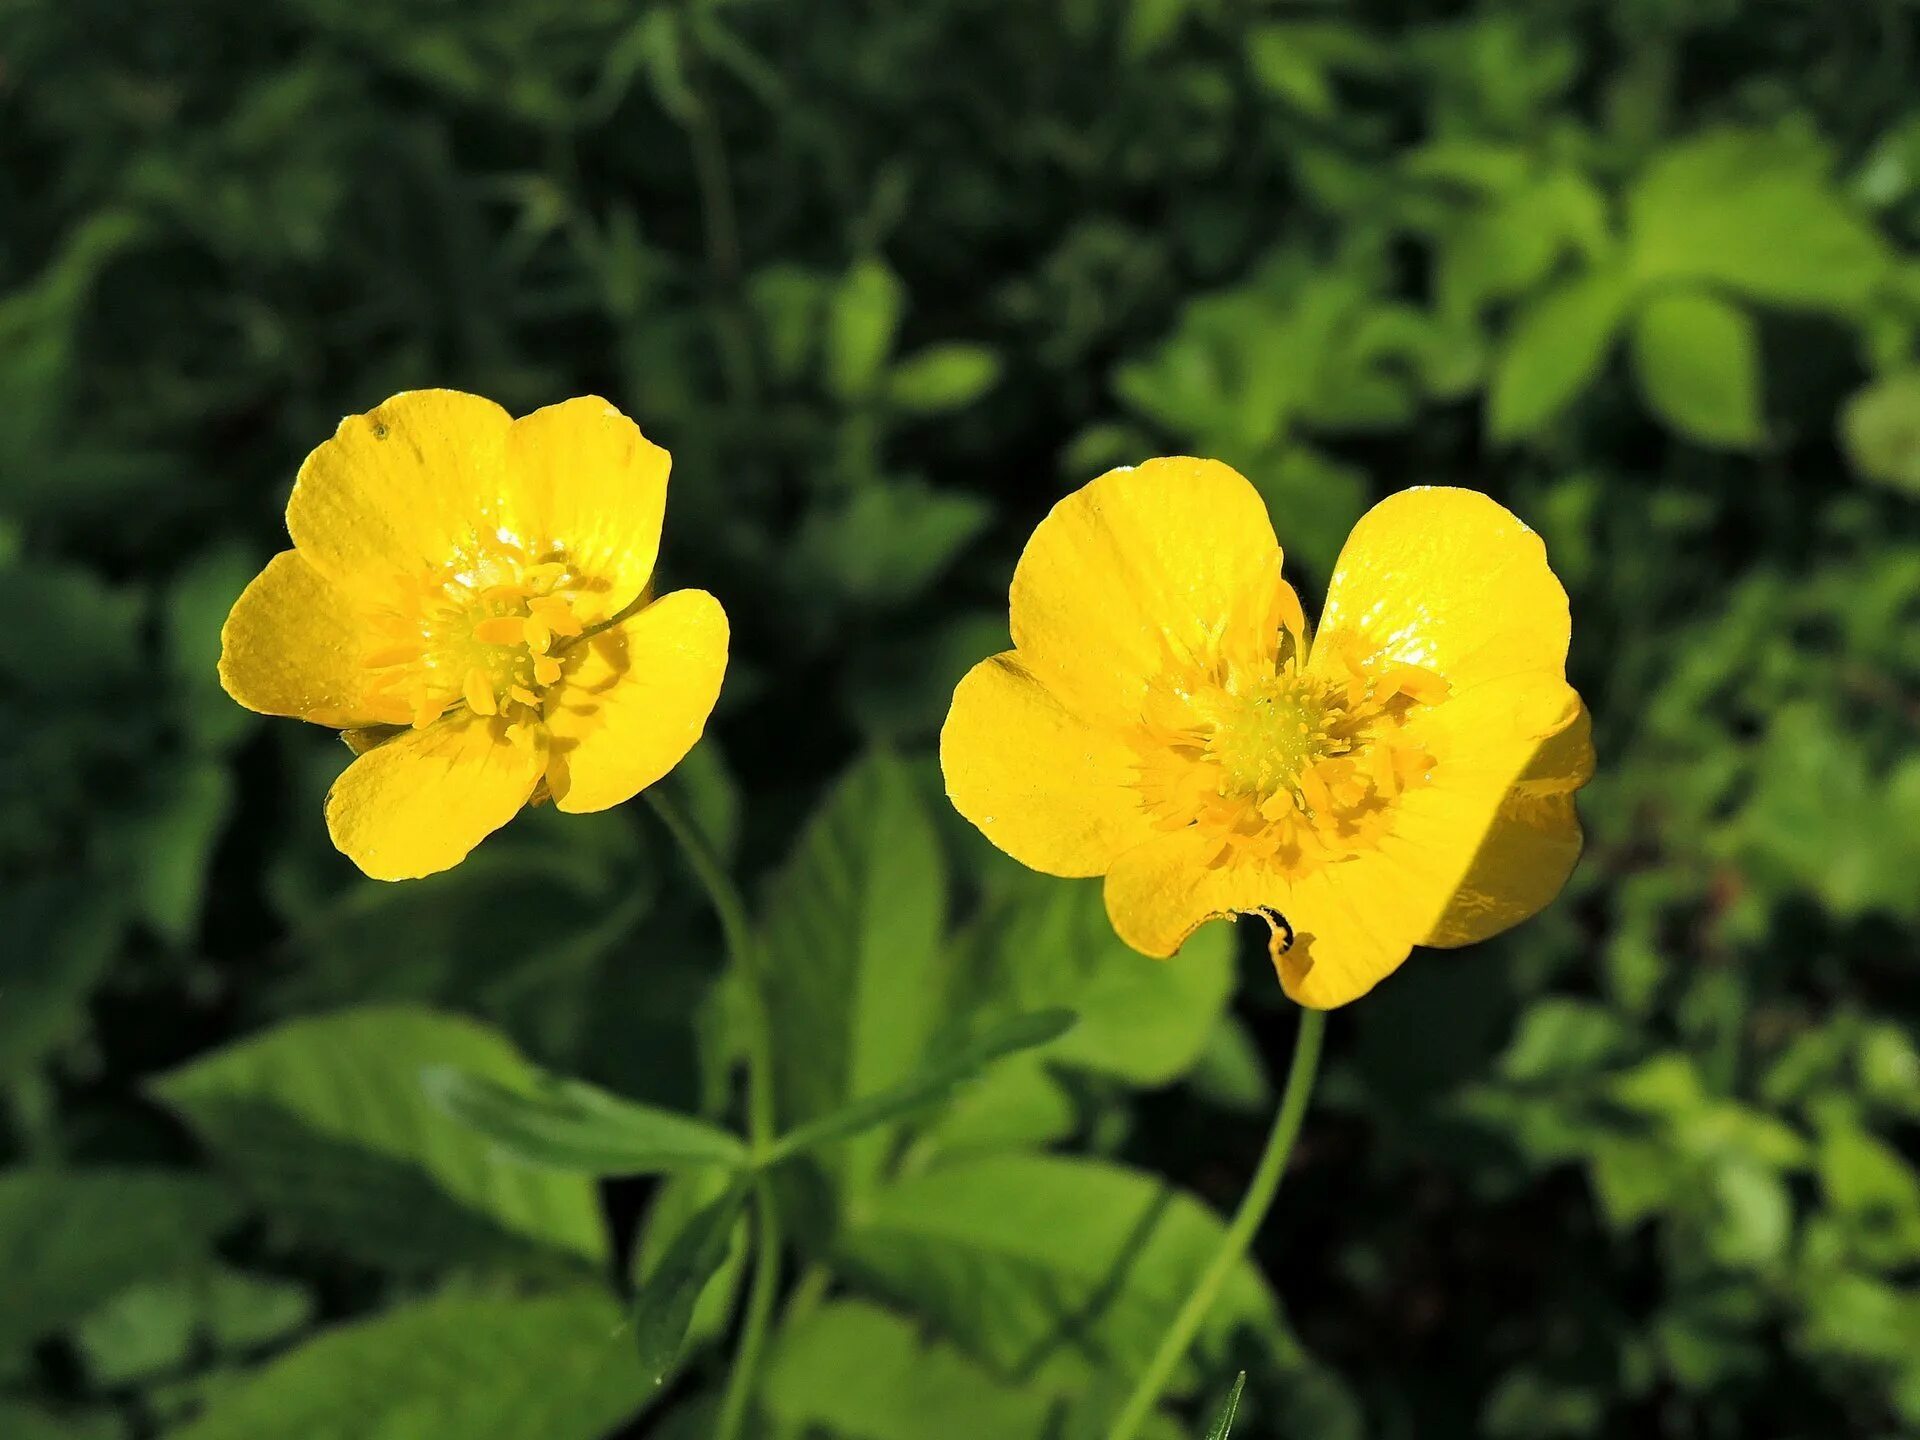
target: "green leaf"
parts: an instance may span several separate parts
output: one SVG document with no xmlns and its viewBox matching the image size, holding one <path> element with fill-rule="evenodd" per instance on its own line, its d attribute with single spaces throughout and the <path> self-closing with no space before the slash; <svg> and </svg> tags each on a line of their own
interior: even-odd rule
<svg viewBox="0 0 1920 1440">
<path fill-rule="evenodd" d="M 795 1435 L 822 1432 L 847 1440 L 1039 1440 L 1054 1433 L 1052 1421 L 1060 1402 L 1035 1386 L 1013 1388 L 949 1345 L 927 1343 L 913 1323 L 868 1301 L 835 1301 L 783 1329 L 769 1358 L 761 1400 L 769 1417 Z"/>
<path fill-rule="evenodd" d="M 1015 1016 L 992 1025 L 949 1056 L 925 1068 L 905 1082 L 852 1103 L 783 1135 L 774 1152 L 780 1156 L 796 1154 L 903 1118 L 944 1100 L 952 1089 L 1004 1057 L 1052 1042 L 1071 1030 L 1076 1019 L 1070 1010 L 1053 1009 Z"/>
<path fill-rule="evenodd" d="M 1488 425 L 1497 442 L 1524 438 L 1538 432 L 1597 377 L 1615 338 L 1630 293 L 1624 275 L 1605 268 L 1566 282 L 1533 302 L 1520 315 L 1507 336 L 1491 380 Z"/>
<path fill-rule="evenodd" d="M 689 1116 L 615 1096 L 585 1083 L 540 1075 L 524 1088 L 514 1088 L 488 1077 L 448 1067 L 430 1067 L 421 1078 L 429 1096 L 440 1109 L 516 1158 L 537 1166 L 604 1176 L 665 1174 L 688 1167 L 743 1164 L 747 1155 L 744 1145 L 730 1133 Z"/>
<path fill-rule="evenodd" d="M 992 518 L 990 508 L 976 496 L 933 488 L 911 480 L 864 486 L 853 493 L 823 501 L 807 513 L 793 546 L 792 564 L 797 577 L 870 606 L 899 603 L 928 587 Z"/>
<path fill-rule="evenodd" d="M 1013 1007 L 1030 1012 L 1054 1006 L 1073 1011 L 1079 1023 L 1045 1051 L 1045 1059 L 1144 1085 L 1160 1085 L 1179 1077 L 1196 1063 L 1225 1010 L 1234 985 L 1232 929 L 1222 926 L 1202 928 L 1184 946 L 1177 964 L 1142 956 L 1118 940 L 1106 915 L 1098 881 L 1068 881 L 1007 868 L 981 916 L 958 944 L 959 957 L 982 1008 Z"/>
<path fill-rule="evenodd" d="M 1150 1175 L 1095 1160 L 1026 1154 L 990 1154 L 943 1163 L 900 1180 L 871 1196 L 846 1233 L 841 1247 L 845 1262 L 877 1289 L 930 1315 L 957 1343 L 1003 1370 L 1023 1373 L 1055 1360 L 1077 1370 L 1124 1371 L 1144 1364 L 1221 1239 L 1222 1222 L 1199 1202 Z M 1205 1365 L 1218 1362 L 1232 1333 L 1251 1328 L 1265 1345 L 1277 1343 L 1278 1312 L 1274 1299 L 1251 1262 L 1234 1269 L 1196 1339 L 1195 1353 Z"/>
<path fill-rule="evenodd" d="M 663 1383 L 683 1350 L 700 1295 L 726 1262 L 735 1225 L 745 1206 L 750 1187 L 737 1182 L 686 1222 L 639 1288 L 633 1308 L 634 1334 L 642 1372 L 655 1384 Z"/>
<path fill-rule="evenodd" d="M 904 286 L 883 262 L 869 259 L 856 264 L 836 287 L 829 301 L 825 362 L 828 391 L 842 400 L 856 400 L 868 394 L 877 382 L 893 344 L 905 302 Z"/>
<path fill-rule="evenodd" d="M 1778 305 L 1854 313 L 1864 307 L 1887 269 L 1887 252 L 1877 232 L 1830 186 L 1824 156 L 1812 148 L 1758 132 L 1717 129 L 1672 148 L 1649 165 L 1627 198 L 1632 265 L 1642 281 L 1703 281 L 1731 288 L 1753 299 Z"/>
<path fill-rule="evenodd" d="M 530 1084 L 536 1074 L 502 1036 L 469 1020 L 411 1007 L 369 1007 L 285 1023 L 209 1055 L 154 1082 L 155 1092 L 190 1124 L 264 1206 L 347 1253 L 377 1263 L 419 1264 L 478 1258 L 600 1262 L 607 1247 L 595 1187 L 587 1178 L 502 1162 L 491 1144 L 438 1111 L 421 1088 L 422 1071 L 449 1065 L 515 1089 Z"/>
<path fill-rule="evenodd" d="M 943 869 L 933 826 L 904 766 L 884 755 L 863 761 L 842 779 L 810 823 L 768 892 L 764 928 L 782 1124 L 791 1129 L 893 1086 L 917 1072 L 934 1031 L 945 993 L 941 945 L 946 901 Z M 842 1172 L 856 1187 L 872 1179 L 888 1142 L 883 1128 L 846 1142 Z"/>
<path fill-rule="evenodd" d="M 1239 1372 L 1231 1389 L 1207 1434 L 1206 1440 L 1227 1440 L 1244 1390 L 1247 1375 L 1244 1370 Z"/>
<path fill-rule="evenodd" d="M 887 379 L 888 398 L 896 408 L 915 414 L 930 415 L 946 413 L 972 404 L 991 390 L 998 382 L 1003 368 L 999 355 L 992 348 L 978 344 L 950 343 L 927 347 L 897 362 Z"/>
<path fill-rule="evenodd" d="M 169 1434 L 169 1440 L 251 1440 L 282 1435 L 311 1440 L 598 1440 L 642 1407 L 651 1393 L 638 1367 L 617 1306 L 599 1291 L 582 1289 L 544 1296 L 452 1297 L 405 1304 L 373 1319 L 335 1328 L 276 1360 L 218 1396 L 201 1418 Z"/>
<path fill-rule="evenodd" d="M 0 1357 L 74 1323 L 139 1279 L 174 1275 L 201 1262 L 215 1237 L 237 1219 L 237 1208 L 224 1189 L 207 1178 L 152 1169 L 92 1168 L 68 1171 L 18 1169 L 0 1173 L 0 1275 L 5 1277 L 5 1303 L 0 1305 Z"/>
<path fill-rule="evenodd" d="M 1878 378 L 1853 396 L 1846 404 L 1840 424 L 1841 439 L 1852 465 L 1865 478 L 1912 496 L 1920 497 L 1920 370 L 1906 370 Z"/>
<path fill-rule="evenodd" d="M 1730 448 L 1750 448 L 1762 438 L 1759 341 L 1753 321 L 1741 310 L 1707 293 L 1681 292 L 1654 296 L 1642 306 L 1632 325 L 1632 353 L 1638 386 L 1648 405 L 1678 431 L 1706 444 Z"/>
</svg>

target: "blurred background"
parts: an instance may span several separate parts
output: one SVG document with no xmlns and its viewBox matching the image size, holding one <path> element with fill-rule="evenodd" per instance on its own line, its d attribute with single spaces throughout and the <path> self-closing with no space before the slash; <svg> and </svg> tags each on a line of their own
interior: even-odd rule
<svg viewBox="0 0 1920 1440">
<path fill-rule="evenodd" d="M 1065 1003 L 1082 1026 L 871 1146 L 781 1177 L 793 1247 L 752 1435 L 897 1440 L 1097 1436 L 1101 1403 L 1135 1373 L 1252 1167 L 1295 1026 L 1254 935 L 1215 925 L 1165 967 L 1116 946 L 1093 887 L 1026 877 L 944 805 L 932 744 L 957 676 L 1006 642 L 1006 588 L 1020 544 L 1054 500 L 1107 467 L 1167 452 L 1221 457 L 1260 485 L 1311 612 L 1346 529 L 1373 499 L 1416 482 L 1482 488 L 1539 529 L 1574 602 L 1573 676 L 1596 716 L 1587 855 L 1561 901 L 1518 932 L 1465 953 L 1423 954 L 1331 1024 L 1328 1071 L 1274 1217 L 1203 1339 L 1160 1433 L 1187 1436 L 1239 1367 L 1252 1372 L 1238 1435 L 1293 1438 L 1920 1436 L 1920 262 L 1920 9 L 1910 0 L 1345 0 L 921 0 L 917 4 L 468 0 L 190 0 L 134 15 L 112 0 L 4 0 L 0 28 L 0 1436 L 564 1440 L 708 1434 L 728 1357 L 736 1265 L 708 1287 L 681 1372 L 659 1391 L 634 1372 L 618 1299 L 714 1180 L 612 1181 L 505 1165 L 420 1097 L 419 1067 L 446 1061 L 512 1078 L 534 1064 L 688 1112 L 735 1120 L 736 998 L 711 916 L 643 805 L 580 819 L 528 813 L 447 876 L 396 887 L 363 880 L 326 842 L 320 797 L 350 756 L 330 732 L 241 712 L 214 679 L 220 622 L 274 550 L 294 469 L 343 415 L 423 385 L 478 390 L 518 413 L 584 391 L 608 396 L 675 456 L 662 577 L 722 595 L 736 627 L 732 669 L 710 737 L 671 783 L 754 898 L 784 985 L 777 1021 L 783 1118 L 805 1119 L 995 1013 Z"/>
</svg>

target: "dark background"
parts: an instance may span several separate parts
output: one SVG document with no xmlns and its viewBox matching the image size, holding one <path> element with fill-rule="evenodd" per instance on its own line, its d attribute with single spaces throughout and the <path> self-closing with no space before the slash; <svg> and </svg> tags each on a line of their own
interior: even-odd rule
<svg viewBox="0 0 1920 1440">
<path fill-rule="evenodd" d="M 1168 452 L 1222 457 L 1262 488 L 1310 613 L 1344 533 L 1371 500 L 1415 482 L 1482 488 L 1540 530 L 1574 604 L 1572 675 L 1596 717 L 1587 855 L 1559 903 L 1518 932 L 1463 954 L 1424 954 L 1332 1023 L 1328 1074 L 1258 1258 L 1289 1320 L 1261 1292 L 1182 1386 L 1198 1406 L 1249 1367 L 1243 1435 L 1425 1437 L 1920 1436 L 1920 416 L 1918 8 L 1904 0 L 1237 3 L 1233 0 L 620 3 L 188 0 L 163 7 L 5 0 L 0 18 L 0 1435 L 576 1438 L 703 1433 L 729 1349 L 719 1282 L 684 1371 L 658 1402 L 602 1350 L 619 1317 L 587 1275 L 623 1270 L 637 1222 L 657 1249 L 702 1182 L 506 1182 L 412 1088 L 420 1063 L 540 1064 L 663 1104 L 730 1118 L 735 1023 L 713 922 L 641 805 L 586 819 L 525 815 L 452 875 L 396 888 L 361 879 L 327 844 L 319 802 L 348 753 L 326 732 L 242 713 L 213 678 L 225 610 L 274 549 L 293 470 L 343 415 L 418 386 L 470 388 L 521 412 L 580 392 L 605 394 L 675 455 L 661 579 L 720 594 L 734 623 L 733 663 L 710 738 L 673 784 L 724 845 L 802 992 L 838 998 L 885 974 L 905 1033 L 931 1038 L 999 1009 L 1063 1001 L 1086 1017 L 1072 1049 L 996 1072 L 976 1102 L 897 1135 L 878 1201 L 841 1172 L 795 1174 L 789 1300 L 754 1435 L 1064 1437 L 1137 1369 L 1192 1263 L 1112 1269 L 1092 1232 L 1167 1181 L 1224 1211 L 1250 1171 L 1294 1027 L 1254 936 L 1215 934 L 1163 972 L 1116 949 L 1086 886 L 1029 882 L 944 807 L 931 746 L 957 676 L 1005 642 L 1005 589 L 1021 542 L 1055 499 L 1108 466 Z M 847 1027 L 795 1009 L 778 1022 L 789 1095 L 844 1065 Z"/>
</svg>

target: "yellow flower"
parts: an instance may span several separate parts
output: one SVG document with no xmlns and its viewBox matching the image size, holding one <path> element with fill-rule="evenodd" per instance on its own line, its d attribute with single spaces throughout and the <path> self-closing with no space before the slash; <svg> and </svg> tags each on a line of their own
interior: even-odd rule
<svg viewBox="0 0 1920 1440">
<path fill-rule="evenodd" d="M 488 399 L 446 390 L 398 394 L 368 414 L 349 417 L 302 465 L 286 513 L 294 548 L 276 556 L 238 599 L 223 629 L 219 674 L 228 694 L 248 708 L 343 729 L 357 756 L 330 790 L 325 810 L 333 842 L 374 878 L 412 878 L 452 867 L 528 802 L 550 797 L 562 812 L 591 812 L 621 803 L 671 770 L 699 738 L 722 685 L 729 634 L 725 613 L 711 594 L 691 589 L 649 599 L 671 460 L 612 405 L 588 396 L 514 419 Z"/>
<path fill-rule="evenodd" d="M 1121 939 L 1148 955 L 1169 956 L 1206 920 L 1257 911 L 1274 923 L 1273 958 L 1288 995 L 1321 1009 L 1359 997 L 1400 965 L 1414 945 L 1462 946 L 1511 926 L 1545 906 L 1563 885 L 1582 844 L 1571 796 L 1592 774 L 1587 712 L 1564 678 L 1569 606 L 1537 536 L 1491 499 L 1466 489 L 1420 488 L 1389 497 L 1360 520 L 1340 554 L 1318 631 L 1311 636 L 1263 503 L 1249 482 L 1221 462 L 1173 457 L 1106 474 L 1060 502 L 1030 538 L 1010 590 L 1013 650 L 978 664 L 959 684 L 940 740 L 951 801 L 996 845 L 1031 868 L 1063 876 L 1104 875 L 1107 910 Z"/>
</svg>

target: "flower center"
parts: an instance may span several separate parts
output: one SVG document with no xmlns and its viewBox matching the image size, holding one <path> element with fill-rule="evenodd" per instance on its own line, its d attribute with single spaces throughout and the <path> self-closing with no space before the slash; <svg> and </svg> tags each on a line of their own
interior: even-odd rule
<svg viewBox="0 0 1920 1440">
<path fill-rule="evenodd" d="M 514 743 L 531 744 L 544 715 L 549 693 L 564 675 L 566 644 L 585 630 L 573 607 L 587 585 L 562 550 L 551 546 L 537 553 L 507 531 L 481 537 L 445 566 L 399 580 L 368 615 L 369 644 L 359 663 L 371 673 L 368 688 L 391 722 L 424 728 L 461 703 L 473 714 L 496 719 Z"/>
<path fill-rule="evenodd" d="M 1307 666 L 1306 629 L 1288 590 L 1282 622 L 1265 631 L 1271 641 L 1217 635 L 1188 654 L 1169 651 L 1164 671 L 1147 689 L 1140 726 L 1129 737 L 1138 758 L 1138 789 L 1143 806 L 1159 828 L 1172 831 L 1196 829 L 1217 844 L 1211 864 L 1257 862 L 1294 878 L 1375 848 L 1390 831 L 1400 796 L 1429 783 L 1436 760 L 1417 716 L 1447 699 L 1445 679 L 1417 666 L 1377 662 L 1326 636 L 1334 662 Z"/>
<path fill-rule="evenodd" d="M 1272 675 L 1248 694 L 1227 697 L 1216 713 L 1206 748 L 1221 770 L 1223 792 L 1261 801 L 1280 791 L 1297 789 L 1300 775 L 1323 756 L 1345 745 L 1331 739 L 1327 698 L 1301 676 L 1289 673 Z"/>
</svg>

